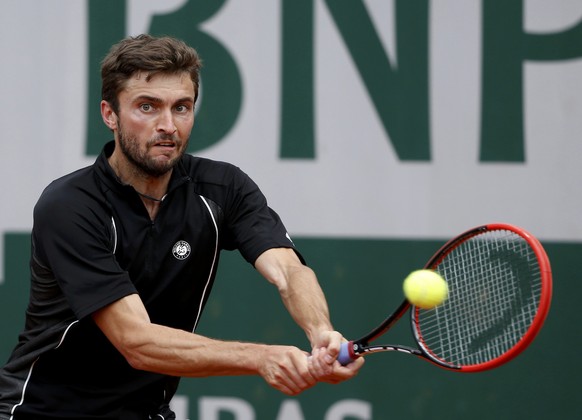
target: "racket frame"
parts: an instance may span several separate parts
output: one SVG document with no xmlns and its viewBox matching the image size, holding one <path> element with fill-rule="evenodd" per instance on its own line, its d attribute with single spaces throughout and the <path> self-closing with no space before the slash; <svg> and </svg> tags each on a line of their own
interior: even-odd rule
<svg viewBox="0 0 582 420">
<path fill-rule="evenodd" d="M 432 257 L 425 265 L 425 269 L 436 269 L 441 261 L 454 249 L 460 244 L 473 237 L 489 231 L 504 230 L 512 232 L 526 240 L 536 256 L 542 278 L 540 300 L 536 314 L 531 324 L 525 334 L 511 349 L 494 359 L 478 364 L 461 366 L 448 363 L 438 358 L 425 346 L 418 327 L 418 314 L 422 309 L 412 305 L 405 299 L 396 310 L 374 329 L 359 339 L 350 341 L 345 345 L 346 353 L 341 356 L 353 360 L 366 354 L 387 351 L 397 351 L 411 354 L 429 361 L 440 367 L 451 370 L 465 372 L 477 372 L 495 368 L 510 361 L 527 348 L 539 332 L 548 314 L 552 293 L 552 280 L 550 263 L 546 253 L 538 239 L 525 230 L 509 224 L 501 223 L 492 223 L 470 229 L 445 243 Z M 370 343 L 388 331 L 409 309 L 413 336 L 418 348 L 400 345 L 382 344 L 375 345 Z"/>
</svg>

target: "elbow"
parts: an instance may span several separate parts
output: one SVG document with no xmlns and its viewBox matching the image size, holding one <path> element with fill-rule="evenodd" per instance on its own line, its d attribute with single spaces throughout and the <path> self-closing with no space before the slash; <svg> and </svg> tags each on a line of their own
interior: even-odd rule
<svg viewBox="0 0 582 420">
<path fill-rule="evenodd" d="M 134 351 L 124 351 L 122 354 L 127 362 L 133 369 L 146 371 L 150 370 L 146 359 L 140 352 Z"/>
<path fill-rule="evenodd" d="M 276 286 L 281 294 L 284 295 L 288 294 L 295 285 L 297 283 L 304 279 L 311 278 L 315 277 L 314 273 L 312 269 L 306 266 L 301 265 L 297 266 L 287 267 L 286 270 L 273 277 L 271 282 Z"/>
<path fill-rule="evenodd" d="M 127 337 L 116 344 L 117 349 L 125 359 L 128 364 L 134 369 L 139 370 L 151 370 L 151 367 L 148 362 L 149 359 L 144 350 L 147 345 L 143 340 Z"/>
</svg>

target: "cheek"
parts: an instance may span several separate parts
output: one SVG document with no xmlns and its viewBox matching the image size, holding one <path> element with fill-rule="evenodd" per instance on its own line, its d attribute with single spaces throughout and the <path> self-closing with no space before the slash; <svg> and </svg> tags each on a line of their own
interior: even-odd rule
<svg viewBox="0 0 582 420">
<path fill-rule="evenodd" d="M 185 118 L 177 119 L 175 122 L 176 127 L 181 135 L 185 137 L 189 137 L 190 134 L 193 127 L 194 119 L 193 117 L 189 118 Z"/>
<path fill-rule="evenodd" d="M 151 131 L 153 125 L 150 118 L 145 117 L 141 114 L 131 114 L 129 117 L 122 121 L 122 124 L 125 130 L 131 132 L 135 134 L 143 133 L 144 132 Z"/>
</svg>

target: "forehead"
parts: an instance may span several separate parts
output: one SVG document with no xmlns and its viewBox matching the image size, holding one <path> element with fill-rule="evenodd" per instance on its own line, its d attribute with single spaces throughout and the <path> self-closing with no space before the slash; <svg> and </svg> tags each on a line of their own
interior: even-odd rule
<svg viewBox="0 0 582 420">
<path fill-rule="evenodd" d="M 136 72 L 125 83 L 119 95 L 120 99 L 127 99 L 131 100 L 141 96 L 150 96 L 169 101 L 175 98 L 182 98 L 186 97 L 194 99 L 195 91 L 194 84 L 187 72 L 173 74 L 163 73 L 157 73 L 151 74 L 143 72 Z"/>
</svg>

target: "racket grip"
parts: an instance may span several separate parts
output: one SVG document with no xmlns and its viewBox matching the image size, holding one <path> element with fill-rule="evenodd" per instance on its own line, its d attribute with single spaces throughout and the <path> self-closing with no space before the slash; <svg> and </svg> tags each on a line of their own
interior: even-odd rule
<svg viewBox="0 0 582 420">
<path fill-rule="evenodd" d="M 350 342 L 345 342 L 341 343 L 340 350 L 337 360 L 339 361 L 341 365 L 345 366 L 352 362 L 360 356 L 354 353 L 353 348 L 353 341 L 348 341 Z"/>
</svg>

